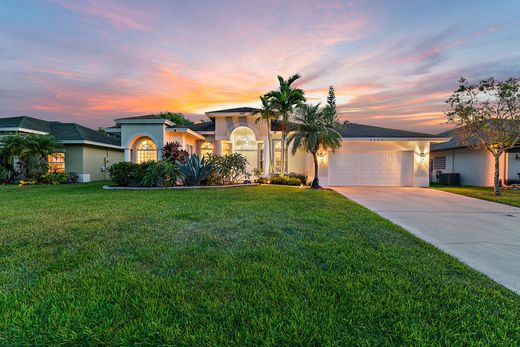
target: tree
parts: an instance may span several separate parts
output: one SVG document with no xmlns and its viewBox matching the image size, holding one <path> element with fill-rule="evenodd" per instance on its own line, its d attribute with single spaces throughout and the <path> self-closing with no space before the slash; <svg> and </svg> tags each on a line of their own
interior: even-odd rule
<svg viewBox="0 0 520 347">
<path fill-rule="evenodd" d="M 181 113 L 167 112 L 163 112 L 158 114 L 161 118 L 168 120 L 176 124 L 181 126 L 184 125 L 190 125 L 194 123 L 187 118 Z"/>
<path fill-rule="evenodd" d="M 490 152 L 495 160 L 494 185 L 494 192 L 496 196 L 500 196 L 499 171 L 499 161 L 502 154 L 509 149 L 515 146 L 520 140 L 520 78 L 510 78 L 504 81 L 498 81 L 493 78 L 482 80 L 475 84 L 469 84 L 467 80 L 462 77 L 459 82 L 459 87 L 446 101 L 450 106 L 451 110 L 446 113 L 449 122 L 459 127 L 457 133 L 458 139 L 462 144 L 474 149 L 484 149 Z"/>
<path fill-rule="evenodd" d="M 279 89 L 267 93 L 266 96 L 271 104 L 275 112 L 277 112 L 281 119 L 280 119 L 282 135 L 281 144 L 281 174 L 284 175 L 286 170 L 285 164 L 287 129 L 287 125 L 295 107 L 305 102 L 305 94 L 302 89 L 293 87 L 292 84 L 301 77 L 299 74 L 292 75 L 286 80 L 281 76 L 277 76 L 279 83 Z"/>
<path fill-rule="evenodd" d="M 304 104 L 298 107 L 294 118 L 297 125 L 295 130 L 289 134 L 288 143 L 292 145 L 292 153 L 295 154 L 298 149 L 308 152 L 312 155 L 314 163 L 314 178 L 311 185 L 312 188 L 320 188 L 318 171 L 319 167 L 318 162 L 318 151 L 323 150 L 330 150 L 334 151 L 341 147 L 342 137 L 329 122 L 326 110 L 321 108 L 319 104 L 313 105 Z"/>
<path fill-rule="evenodd" d="M 15 158 L 18 159 L 18 164 L 22 177 L 26 177 L 29 172 L 27 172 L 29 167 L 40 168 L 47 165 L 48 161 L 48 156 L 54 153 L 64 151 L 63 145 L 57 141 L 55 137 L 51 135 L 27 134 L 29 135 L 11 135 L 2 139 L 0 143 L 0 156 L 3 166 L 12 172 L 16 171 L 14 165 Z"/>
<path fill-rule="evenodd" d="M 273 174 L 273 147 L 271 129 L 271 124 L 273 120 L 277 120 L 278 116 L 274 109 L 273 105 L 270 101 L 267 95 L 261 96 L 260 97 L 262 108 L 253 112 L 253 115 L 261 115 L 255 122 L 265 121 L 267 125 L 268 129 L 269 157 L 269 162 L 270 174 Z"/>
</svg>

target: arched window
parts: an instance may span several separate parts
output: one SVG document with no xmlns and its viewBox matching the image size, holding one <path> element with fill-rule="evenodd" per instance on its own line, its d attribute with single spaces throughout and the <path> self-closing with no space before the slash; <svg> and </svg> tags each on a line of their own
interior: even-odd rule
<svg viewBox="0 0 520 347">
<path fill-rule="evenodd" d="M 250 128 L 246 127 L 237 127 L 231 135 L 231 140 L 233 144 L 233 151 L 257 151 L 257 146 L 256 137 L 254 133 Z"/>
<path fill-rule="evenodd" d="M 201 147 L 201 157 L 203 157 L 208 155 L 213 154 L 213 144 L 209 142 L 204 142 Z"/>
<path fill-rule="evenodd" d="M 156 161 L 158 157 L 158 153 L 156 144 L 149 138 L 145 137 L 138 140 L 135 147 L 136 151 L 136 162 L 141 163 L 149 161 Z"/>
</svg>

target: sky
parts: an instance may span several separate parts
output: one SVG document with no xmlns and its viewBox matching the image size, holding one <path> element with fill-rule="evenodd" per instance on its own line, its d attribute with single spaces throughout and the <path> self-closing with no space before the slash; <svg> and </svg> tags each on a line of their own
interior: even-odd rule
<svg viewBox="0 0 520 347">
<path fill-rule="evenodd" d="M 259 96 L 277 87 L 276 75 L 289 76 L 298 72 L 302 77 L 297 85 L 305 90 L 309 103 L 324 102 L 329 85 L 335 86 L 339 116 L 352 122 L 433 133 L 447 130 L 444 101 L 458 85 L 461 75 L 472 81 L 492 76 L 501 79 L 511 76 L 520 77 L 520 1 L 443 0 L 331 1 L 322 0 L 204 1 L 148 0 L 1 0 L 0 5 L 0 117 L 27 115 L 44 119 L 78 123 L 95 128 L 112 125 L 114 118 L 170 111 L 182 112 L 194 120 L 204 119 L 204 112 L 230 107 L 259 105 Z"/>
</svg>

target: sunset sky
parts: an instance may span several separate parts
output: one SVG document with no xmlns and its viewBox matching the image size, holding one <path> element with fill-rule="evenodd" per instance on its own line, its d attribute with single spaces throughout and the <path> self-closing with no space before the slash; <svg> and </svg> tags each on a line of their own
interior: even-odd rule
<svg viewBox="0 0 520 347">
<path fill-rule="evenodd" d="M 183 112 L 198 120 L 205 111 L 236 106 L 258 106 L 258 96 L 276 87 L 276 76 L 300 73 L 303 77 L 299 86 L 305 89 L 310 103 L 324 100 L 329 85 L 335 85 L 341 117 L 354 122 L 435 133 L 446 128 L 443 101 L 457 86 L 457 80 L 462 75 L 472 80 L 493 76 L 499 78 L 520 75 L 520 1 L 411 1 L 322 1 L 318 0 L 210 1 L 19 0 L 2 0 L 0 4 L 0 117 L 27 115 L 44 119 L 77 122 L 91 127 L 110 126 L 117 117 L 161 112 L 166 110 Z"/>
</svg>

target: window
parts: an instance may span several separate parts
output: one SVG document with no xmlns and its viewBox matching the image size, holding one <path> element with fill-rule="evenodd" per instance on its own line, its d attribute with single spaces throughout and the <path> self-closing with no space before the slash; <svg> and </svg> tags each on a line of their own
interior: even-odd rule
<svg viewBox="0 0 520 347">
<path fill-rule="evenodd" d="M 208 142 L 204 142 L 201 147 L 201 157 L 204 157 L 213 154 L 213 147 L 212 143 Z"/>
<path fill-rule="evenodd" d="M 440 157 L 435 157 L 433 163 L 433 168 L 438 170 L 442 170 L 446 169 L 446 156 L 438 156 Z"/>
<path fill-rule="evenodd" d="M 254 133 L 250 128 L 246 127 L 237 127 L 231 135 L 231 140 L 233 144 L 233 151 L 257 151 L 257 146 L 256 137 Z"/>
<path fill-rule="evenodd" d="M 263 172 L 264 170 L 264 143 L 258 143 L 258 169 Z"/>
<path fill-rule="evenodd" d="M 274 172 L 276 173 L 280 173 L 281 171 L 281 159 L 282 155 L 281 146 L 281 140 L 274 140 Z M 288 165 L 287 144 L 286 143 L 285 154 L 285 169 L 287 172 L 288 166 Z"/>
<path fill-rule="evenodd" d="M 156 161 L 158 156 L 157 147 L 155 143 L 151 139 L 147 138 L 143 138 L 138 141 L 136 148 L 137 152 L 136 161 L 137 163 L 141 163 L 149 161 Z"/>
<path fill-rule="evenodd" d="M 53 153 L 48 156 L 49 172 L 58 173 L 64 173 L 65 171 L 65 153 Z"/>
<path fill-rule="evenodd" d="M 222 155 L 227 155 L 232 153 L 232 144 L 229 142 L 223 142 L 222 145 Z"/>
</svg>

